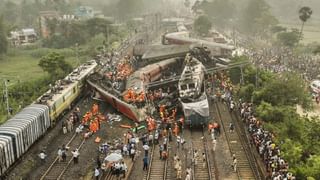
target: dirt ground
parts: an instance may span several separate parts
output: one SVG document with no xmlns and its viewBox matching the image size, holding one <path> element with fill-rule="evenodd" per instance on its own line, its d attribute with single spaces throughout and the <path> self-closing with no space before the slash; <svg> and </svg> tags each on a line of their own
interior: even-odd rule
<svg viewBox="0 0 320 180">
<path fill-rule="evenodd" d="M 297 112 L 300 116 L 307 116 L 309 117 L 316 116 L 320 117 L 320 105 L 314 102 L 313 107 L 314 105 L 314 109 L 311 111 L 306 111 L 299 105 L 296 106 Z"/>
<path fill-rule="evenodd" d="M 17 164 L 9 173 L 8 180 L 15 180 L 19 179 L 24 180 L 38 180 L 41 176 L 54 160 L 57 156 L 57 152 L 58 148 L 65 144 L 69 141 L 73 134 L 73 132 L 70 132 L 65 135 L 62 132 L 61 125 L 62 127 L 62 121 L 59 121 L 56 126 L 48 131 L 46 135 L 36 142 L 23 157 Z M 121 122 L 114 122 L 111 124 L 107 122 L 101 122 L 101 129 L 95 134 L 88 139 L 83 146 L 80 151 L 79 164 L 75 165 L 71 164 L 62 179 L 70 180 L 75 179 L 91 179 L 94 168 L 96 163 L 96 159 L 99 154 L 98 148 L 99 144 L 94 142 L 95 139 L 98 135 L 101 139 L 101 143 L 107 142 L 112 142 L 116 138 L 122 137 L 127 130 L 119 127 L 120 124 L 132 124 L 134 123 L 124 117 L 123 116 Z M 90 98 L 85 100 L 81 100 L 78 104 L 80 108 L 82 116 L 88 109 L 90 109 L 94 101 Z M 111 113 L 116 113 L 112 107 L 103 102 L 97 102 L 99 105 L 99 111 L 104 114 Z M 47 156 L 45 164 L 41 164 L 40 160 L 38 156 L 41 150 L 45 150 Z M 67 118 L 68 114 L 63 118 L 63 119 Z M 71 155 L 69 151 L 67 155 Z"/>
</svg>

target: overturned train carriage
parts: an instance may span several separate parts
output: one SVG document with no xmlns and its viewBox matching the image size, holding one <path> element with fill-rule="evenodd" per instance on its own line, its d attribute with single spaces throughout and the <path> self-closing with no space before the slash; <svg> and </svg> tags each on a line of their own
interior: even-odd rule
<svg viewBox="0 0 320 180">
<path fill-rule="evenodd" d="M 32 104 L 25 108 L 20 112 L 5 123 L 0 126 L 0 177 L 4 176 L 7 169 L 23 155 L 40 136 L 44 135 L 47 130 L 50 126 L 51 121 L 49 115 L 49 110 L 48 106 L 36 104 Z"/>
</svg>

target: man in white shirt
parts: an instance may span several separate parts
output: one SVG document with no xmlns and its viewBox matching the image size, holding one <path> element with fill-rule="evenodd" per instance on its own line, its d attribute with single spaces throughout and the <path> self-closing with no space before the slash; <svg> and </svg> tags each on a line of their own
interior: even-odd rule
<svg viewBox="0 0 320 180">
<path fill-rule="evenodd" d="M 62 152 L 61 148 L 58 148 L 58 154 L 57 152 L 58 156 L 58 161 L 61 162 L 62 160 Z"/>
<path fill-rule="evenodd" d="M 95 175 L 96 180 L 99 180 L 99 177 L 100 173 L 98 168 L 95 168 L 94 173 L 94 177 Z"/>
<path fill-rule="evenodd" d="M 48 156 L 43 152 L 45 151 L 41 151 L 39 155 L 38 155 L 40 158 L 42 163 L 45 163 L 45 158 Z"/>
<path fill-rule="evenodd" d="M 191 177 L 189 173 L 187 172 L 186 171 L 186 176 L 185 180 L 191 180 Z"/>
<path fill-rule="evenodd" d="M 127 165 L 122 161 L 120 167 L 121 165 L 121 173 L 123 174 L 123 178 L 125 178 L 127 169 Z"/>
<path fill-rule="evenodd" d="M 132 160 L 132 163 L 134 161 L 135 153 L 135 149 L 133 148 L 131 148 L 130 152 L 130 156 Z"/>
<path fill-rule="evenodd" d="M 72 151 L 73 158 L 74 164 L 77 164 L 78 163 L 78 159 L 80 154 L 78 150 L 79 149 L 74 149 L 76 150 Z"/>
</svg>

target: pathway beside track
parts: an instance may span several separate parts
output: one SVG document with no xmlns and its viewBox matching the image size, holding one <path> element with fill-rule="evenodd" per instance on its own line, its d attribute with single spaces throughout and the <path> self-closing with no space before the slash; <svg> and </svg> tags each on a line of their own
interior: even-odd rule
<svg viewBox="0 0 320 180">
<path fill-rule="evenodd" d="M 189 131 L 191 131 L 191 136 L 192 154 L 192 158 L 194 158 L 193 169 L 194 173 L 194 179 L 201 180 L 214 180 L 215 178 L 214 172 L 216 171 L 213 165 L 209 156 L 209 152 L 210 152 L 208 149 L 207 140 L 203 131 L 203 129 L 199 130 L 200 129 L 194 129 Z M 198 152 L 198 158 L 194 157 L 194 151 L 197 150 Z M 205 153 L 205 161 L 203 161 L 203 157 L 202 153 Z"/>
<path fill-rule="evenodd" d="M 159 149 L 159 145 L 153 145 L 152 152 L 151 150 L 150 156 L 150 160 L 149 164 L 148 171 L 145 175 L 144 180 L 164 180 L 166 179 L 166 175 L 167 165 L 168 159 L 164 160 L 160 159 Z M 169 149 L 169 148 L 170 147 L 166 148 Z"/>
<path fill-rule="evenodd" d="M 252 157 L 249 156 L 251 156 L 248 145 L 244 138 L 242 137 L 241 132 L 239 129 L 240 128 L 236 121 L 233 120 L 231 115 L 227 106 L 221 103 L 222 102 L 212 103 L 213 106 L 210 110 L 214 112 L 212 113 L 216 113 L 218 118 L 217 121 L 222 127 L 226 137 L 228 144 L 231 155 L 230 153 L 230 157 L 234 153 L 237 159 L 237 169 L 236 174 L 237 172 L 238 179 L 245 180 L 250 180 L 261 179 L 257 173 L 257 168 L 255 163 Z M 235 128 L 234 132 L 230 132 L 229 130 L 229 126 L 230 122 L 234 124 Z"/>
</svg>

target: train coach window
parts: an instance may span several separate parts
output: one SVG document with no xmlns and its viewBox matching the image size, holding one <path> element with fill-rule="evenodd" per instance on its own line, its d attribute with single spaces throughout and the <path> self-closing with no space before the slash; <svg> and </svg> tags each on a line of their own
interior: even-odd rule
<svg viewBox="0 0 320 180">
<path fill-rule="evenodd" d="M 189 85 L 190 90 L 191 88 L 195 88 L 195 84 L 194 83 L 192 83 L 190 84 Z"/>
<path fill-rule="evenodd" d="M 74 94 L 76 92 L 76 88 L 74 86 L 73 91 Z"/>
<path fill-rule="evenodd" d="M 65 102 L 65 97 L 63 95 L 63 102 Z"/>
<path fill-rule="evenodd" d="M 56 106 L 57 105 L 53 104 L 52 109 L 53 112 L 57 111 L 56 110 Z"/>
<path fill-rule="evenodd" d="M 187 85 L 182 85 L 180 86 L 181 90 L 186 90 L 187 89 Z"/>
</svg>

